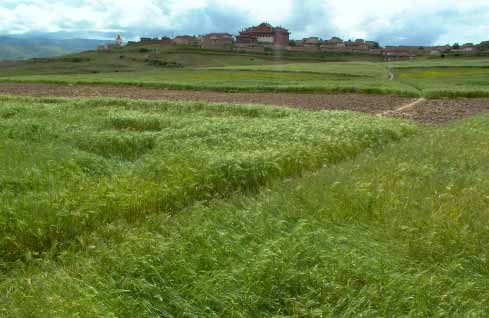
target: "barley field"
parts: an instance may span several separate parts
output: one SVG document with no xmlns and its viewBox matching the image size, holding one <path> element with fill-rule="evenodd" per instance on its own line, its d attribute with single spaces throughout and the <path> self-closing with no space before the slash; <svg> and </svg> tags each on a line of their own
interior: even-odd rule
<svg viewBox="0 0 489 318">
<path fill-rule="evenodd" d="M 487 163 L 489 159 L 489 116 L 478 116 L 442 127 L 421 127 L 408 122 L 346 112 L 308 112 L 271 107 L 149 102 L 101 99 L 92 100 L 38 99 L 2 97 L 0 111 L 1 136 L 0 143 L 1 227 L 0 316 L 11 317 L 421 317 L 483 317 L 489 315 L 489 276 L 487 262 L 489 189 Z"/>
</svg>

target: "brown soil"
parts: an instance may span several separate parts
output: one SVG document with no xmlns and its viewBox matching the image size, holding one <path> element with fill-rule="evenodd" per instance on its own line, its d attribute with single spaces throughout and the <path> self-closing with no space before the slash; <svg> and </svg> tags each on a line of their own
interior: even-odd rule
<svg viewBox="0 0 489 318">
<path fill-rule="evenodd" d="M 401 112 L 394 112 L 392 115 L 396 117 L 405 118 L 421 122 L 435 124 L 441 124 L 456 120 L 462 119 L 468 117 L 481 113 L 489 113 L 489 98 L 478 98 L 470 99 L 461 98 L 457 99 L 448 99 L 426 100 L 423 101 L 411 108 L 406 109 Z"/>
<path fill-rule="evenodd" d="M 109 97 L 175 101 L 181 100 L 231 103 L 254 104 L 263 104 L 305 108 L 314 110 L 319 109 L 349 110 L 376 114 L 388 110 L 394 110 L 407 103 L 414 101 L 416 99 L 385 95 L 336 94 L 310 94 L 288 93 L 229 93 L 205 91 L 192 91 L 157 89 L 128 86 L 88 85 L 70 85 L 23 83 L 0 83 L 0 94 L 5 94 L 25 96 L 49 96 L 72 97 Z"/>
<path fill-rule="evenodd" d="M 310 94 L 288 93 L 230 93 L 203 91 L 192 91 L 157 89 L 128 86 L 90 85 L 71 85 L 24 83 L 0 83 L 0 94 L 23 96 L 91 97 L 106 97 L 177 101 L 179 100 L 251 104 L 263 104 L 293 107 L 315 110 L 325 109 L 332 110 L 349 110 L 393 117 L 405 118 L 426 123 L 440 124 L 470 116 L 479 113 L 489 112 L 489 99 L 454 99 L 422 100 L 386 95 L 338 94 Z"/>
</svg>

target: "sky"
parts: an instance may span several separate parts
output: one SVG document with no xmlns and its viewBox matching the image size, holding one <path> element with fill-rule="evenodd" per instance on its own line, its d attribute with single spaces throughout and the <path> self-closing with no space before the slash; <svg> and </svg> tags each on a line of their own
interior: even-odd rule
<svg viewBox="0 0 489 318">
<path fill-rule="evenodd" d="M 39 34 L 50 34 L 60 37 L 111 38 L 119 32 L 127 40 L 132 40 L 142 36 L 171 36 L 187 34 L 203 34 L 211 32 L 228 32 L 236 35 L 243 28 L 266 21 L 274 25 L 286 27 L 291 31 L 291 38 L 298 39 L 310 36 L 317 36 L 324 39 L 336 36 L 346 39 L 362 38 L 377 41 L 384 45 L 428 45 L 471 42 L 478 43 L 489 39 L 489 0 L 279 0 L 116 0 L 0 0 L 0 35 Z"/>
</svg>

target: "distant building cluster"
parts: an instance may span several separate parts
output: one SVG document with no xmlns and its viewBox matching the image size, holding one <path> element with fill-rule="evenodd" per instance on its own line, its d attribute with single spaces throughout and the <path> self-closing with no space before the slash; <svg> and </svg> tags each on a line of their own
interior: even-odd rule
<svg viewBox="0 0 489 318">
<path fill-rule="evenodd" d="M 166 37 L 154 38 L 141 37 L 139 42 L 130 41 L 127 45 L 148 44 L 175 45 L 188 46 L 214 50 L 235 50 L 241 52 L 263 52 L 267 49 L 276 49 L 300 52 L 318 53 L 322 52 L 355 53 L 383 56 L 386 61 L 406 60 L 413 59 L 419 56 L 442 56 L 447 53 L 464 54 L 480 51 L 489 51 L 489 42 L 483 42 L 477 46 L 472 43 L 428 47 L 416 46 L 387 46 L 383 48 L 377 42 L 360 39 L 346 41 L 334 36 L 328 40 L 323 40 L 318 37 L 310 37 L 299 40 L 290 40 L 290 32 L 284 27 L 275 27 L 268 23 L 261 24 L 244 29 L 237 36 L 227 33 L 212 33 L 198 36 L 188 35 L 180 35 L 173 38 Z M 118 34 L 115 43 L 98 46 L 99 51 L 109 51 L 122 46 L 122 38 Z"/>
</svg>

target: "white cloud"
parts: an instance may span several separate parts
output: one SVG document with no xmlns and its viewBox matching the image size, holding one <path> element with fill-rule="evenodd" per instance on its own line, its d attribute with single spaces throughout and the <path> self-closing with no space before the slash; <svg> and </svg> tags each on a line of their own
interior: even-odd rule
<svg viewBox="0 0 489 318">
<path fill-rule="evenodd" d="M 119 31 L 132 36 L 141 35 L 156 35 L 184 33 L 193 33 L 198 34 L 218 30 L 236 33 L 242 27 L 265 21 L 290 27 L 293 37 L 311 36 L 315 35 L 326 37 L 337 35 L 346 38 L 355 38 L 359 37 L 379 40 L 386 44 L 406 41 L 421 44 L 489 40 L 489 0 L 286 0 L 240 0 L 51 0 L 0 0 L 0 34 L 10 34 L 28 32 L 47 32 L 66 31 L 83 33 L 89 31 Z"/>
</svg>

